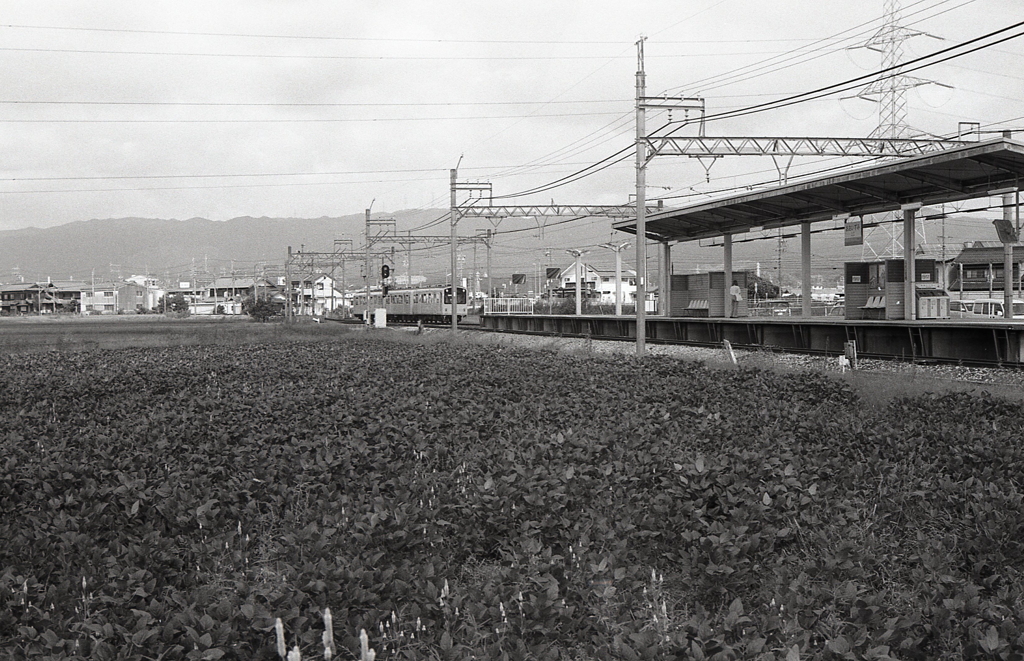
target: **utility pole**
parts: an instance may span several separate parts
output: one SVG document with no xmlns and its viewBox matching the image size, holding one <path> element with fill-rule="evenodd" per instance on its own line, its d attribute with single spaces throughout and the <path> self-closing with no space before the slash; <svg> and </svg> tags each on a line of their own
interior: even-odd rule
<svg viewBox="0 0 1024 661">
<path fill-rule="evenodd" d="M 621 251 L 625 249 L 630 245 L 628 241 L 620 244 L 606 243 L 600 246 L 612 250 L 615 255 L 615 316 L 622 316 L 622 301 L 621 284 L 622 280 L 621 273 Z"/>
<path fill-rule="evenodd" d="M 457 246 L 458 241 L 457 232 L 457 224 L 461 218 L 461 212 L 457 200 L 457 191 L 461 190 L 470 191 L 471 196 L 473 191 L 487 191 L 489 196 L 492 188 L 490 183 L 466 183 L 460 184 L 457 179 L 458 167 L 462 159 L 461 155 L 456 167 L 450 170 L 450 211 L 451 233 L 450 239 L 451 249 L 451 327 L 454 335 L 458 330 L 457 307 L 457 288 L 458 261 Z"/>
<path fill-rule="evenodd" d="M 458 332 L 456 275 L 457 269 L 457 225 L 458 221 L 457 194 L 457 167 L 450 170 L 450 213 L 451 269 L 451 328 L 454 335 Z"/>
<path fill-rule="evenodd" d="M 582 315 L 582 301 L 581 294 L 582 290 L 581 283 L 581 258 L 587 251 L 573 249 L 569 249 L 565 251 L 575 257 L 575 313 L 578 317 Z"/>
<path fill-rule="evenodd" d="M 345 318 L 345 298 L 346 294 L 345 277 L 345 257 L 348 251 L 352 250 L 353 242 L 351 239 L 334 239 L 334 246 L 335 254 L 339 255 L 341 259 L 342 273 L 342 307 L 343 311 L 342 318 Z M 335 275 L 336 261 L 332 259 L 331 266 L 331 286 L 332 288 L 331 301 L 332 312 L 336 311 L 337 305 L 335 301 L 335 292 L 337 288 L 334 281 Z M 339 254 L 338 247 L 342 245 L 342 249 Z"/>
<path fill-rule="evenodd" d="M 636 354 L 638 358 L 645 356 L 646 330 L 646 242 L 646 188 L 645 173 L 647 157 L 647 148 L 643 138 L 646 136 L 644 99 L 645 95 L 644 44 L 645 38 L 641 37 L 637 43 L 638 53 L 638 68 L 636 74 L 636 156 L 636 265 L 637 263 L 635 305 L 636 331 Z"/>
<path fill-rule="evenodd" d="M 365 211 L 365 254 L 363 274 L 365 293 L 365 300 L 364 323 L 368 328 L 370 324 L 370 281 L 370 270 L 371 266 L 370 259 L 370 248 L 371 244 L 370 231 L 370 220 L 372 205 L 374 200 L 371 200 L 371 204 Z"/>
<path fill-rule="evenodd" d="M 286 321 L 290 322 L 292 319 L 292 286 L 290 266 L 292 259 L 292 247 L 288 245 L 288 257 L 285 265 L 286 277 L 286 304 L 285 311 Z"/>
</svg>

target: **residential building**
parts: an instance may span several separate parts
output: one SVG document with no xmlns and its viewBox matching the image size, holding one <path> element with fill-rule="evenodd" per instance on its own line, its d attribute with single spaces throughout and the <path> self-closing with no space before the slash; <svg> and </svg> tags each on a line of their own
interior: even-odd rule
<svg viewBox="0 0 1024 661">
<path fill-rule="evenodd" d="M 1004 249 L 1001 243 L 975 242 L 965 246 L 953 262 L 948 289 L 954 296 L 962 292 L 964 298 L 989 297 L 1003 290 L 1004 264 Z M 1022 265 L 1024 265 L 1024 246 L 1013 246 L 1011 284 L 1015 291 L 1022 292 Z"/>
<path fill-rule="evenodd" d="M 0 313 L 9 315 L 52 313 L 54 310 L 55 300 L 52 295 L 53 286 L 49 283 L 18 283 L 6 285 L 0 285 Z"/>
<path fill-rule="evenodd" d="M 582 275 L 581 280 L 581 289 L 589 297 L 597 298 L 600 303 L 615 304 L 615 270 L 598 268 L 584 262 L 581 266 Z M 621 269 L 621 281 L 622 303 L 631 304 L 635 303 L 636 291 L 636 272 L 629 269 Z M 562 270 L 558 277 L 559 288 L 566 291 L 575 289 L 576 277 L 576 266 L 575 262 Z"/>
<path fill-rule="evenodd" d="M 295 313 L 299 315 L 308 315 L 317 316 L 326 315 L 336 310 L 341 310 L 345 304 L 345 295 L 338 287 L 338 283 L 331 276 L 324 274 L 315 274 L 302 278 L 292 280 L 292 297 Z"/>
<path fill-rule="evenodd" d="M 93 315 L 98 314 L 109 315 L 118 314 L 118 284 L 107 282 L 105 283 L 90 283 L 81 290 L 80 310 L 83 315 Z"/>
</svg>

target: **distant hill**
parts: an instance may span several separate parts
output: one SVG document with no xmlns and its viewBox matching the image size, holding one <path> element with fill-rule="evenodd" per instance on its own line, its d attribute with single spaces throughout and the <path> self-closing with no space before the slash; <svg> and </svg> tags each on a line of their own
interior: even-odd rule
<svg viewBox="0 0 1024 661">
<path fill-rule="evenodd" d="M 27 280 L 90 279 L 94 271 L 97 281 L 139 274 L 186 279 L 194 268 L 199 277 L 235 271 L 238 275 L 252 274 L 256 263 L 283 266 L 288 248 L 330 252 L 336 238 L 351 238 L 357 250 L 363 245 L 364 215 L 355 214 L 341 217 L 297 218 L 241 217 L 223 221 L 194 218 L 186 220 L 141 218 L 95 219 L 46 228 L 0 231 L 0 282 L 11 282 L 19 276 Z M 538 239 L 536 253 L 520 247 L 513 251 L 504 250 L 500 234 L 495 241 L 494 278 L 506 278 L 512 273 L 535 273 L 538 266 L 567 266 L 573 259 L 562 250 L 540 247 L 544 239 Z M 861 260 L 862 248 L 843 246 L 843 232 L 826 232 L 813 236 L 812 271 L 830 282 L 842 276 L 842 263 Z M 757 241 L 748 241 L 749 235 L 735 236 L 734 263 L 737 269 L 754 269 L 758 263 L 764 276 L 774 280 L 779 268 L 778 242 L 769 231 Z M 989 218 L 960 216 L 946 222 L 947 257 L 956 256 L 965 241 L 993 241 L 997 238 Z M 675 273 L 721 269 L 723 249 L 700 242 L 673 246 Z M 563 240 L 574 246 L 592 246 L 585 260 L 602 268 L 614 264 L 612 252 L 592 247 L 609 239 L 606 228 L 582 230 Z M 800 243 L 798 237 L 786 239 L 782 253 L 783 273 L 788 284 L 799 278 Z M 394 212 L 399 229 L 422 226 L 446 214 L 443 209 Z M 416 255 L 416 269 L 445 273 L 448 256 L 444 250 Z M 927 247 L 937 254 L 941 231 L 938 220 L 927 223 Z M 448 234 L 447 222 L 422 231 L 428 234 Z M 650 249 L 651 268 L 656 268 L 658 251 Z M 632 249 L 623 255 L 625 264 L 632 267 Z M 798 228 L 787 228 L 787 233 L 798 234 Z M 478 253 L 482 270 L 484 250 Z M 618 240 L 631 239 L 623 233 Z"/>
<path fill-rule="evenodd" d="M 119 271 L 124 276 L 148 273 L 161 277 L 168 272 L 174 275 L 189 272 L 194 261 L 196 269 L 214 271 L 231 268 L 232 259 L 238 271 L 251 270 L 256 262 L 281 265 L 285 261 L 288 245 L 297 251 L 304 245 L 306 251 L 331 251 L 336 238 L 351 238 L 357 247 L 363 244 L 364 214 L 310 219 L 293 218 L 241 217 L 223 221 L 194 218 L 186 220 L 138 218 L 96 219 L 40 229 L 35 228 L 0 231 L 0 282 L 10 281 L 16 273 L 28 280 L 90 278 L 94 269 L 97 278 L 108 279 Z M 431 210 L 404 212 L 398 227 L 425 223 L 438 217 L 444 211 Z"/>
</svg>

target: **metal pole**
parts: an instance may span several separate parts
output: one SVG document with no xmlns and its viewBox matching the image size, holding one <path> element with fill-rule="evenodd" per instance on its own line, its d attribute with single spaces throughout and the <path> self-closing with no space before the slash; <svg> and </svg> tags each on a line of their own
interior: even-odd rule
<svg viewBox="0 0 1024 661">
<path fill-rule="evenodd" d="M 457 179 L 457 168 L 450 170 L 450 213 L 451 235 L 450 241 L 451 246 L 451 328 L 454 335 L 458 330 L 457 310 L 456 303 L 457 299 L 456 292 L 457 254 L 457 224 L 458 220 L 457 211 L 456 185 Z"/>
<path fill-rule="evenodd" d="M 643 357 L 645 353 L 646 327 L 645 293 L 646 285 L 646 245 L 645 190 L 646 145 L 643 141 L 645 134 L 645 110 L 643 106 L 643 98 L 645 94 L 644 56 L 643 51 L 644 37 L 637 42 L 638 52 L 638 69 L 636 73 L 636 208 L 636 272 L 636 357 Z"/>
<path fill-rule="evenodd" d="M 487 271 L 488 292 L 485 301 L 490 299 L 493 291 L 492 276 L 491 249 L 492 235 L 492 229 L 486 229 L 487 243 L 486 242 L 487 249 L 486 265 Z"/>
</svg>

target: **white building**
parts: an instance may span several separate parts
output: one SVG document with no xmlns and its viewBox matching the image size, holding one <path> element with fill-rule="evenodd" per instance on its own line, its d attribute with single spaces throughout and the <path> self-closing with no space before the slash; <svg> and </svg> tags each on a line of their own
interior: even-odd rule
<svg viewBox="0 0 1024 661">
<path fill-rule="evenodd" d="M 615 269 L 600 269 L 584 263 L 579 266 L 582 272 L 581 287 L 582 291 L 592 291 L 599 295 L 599 303 L 615 304 L 616 286 Z M 621 280 L 622 303 L 631 304 L 635 303 L 636 289 L 636 276 L 635 271 L 628 269 L 621 269 Z M 576 262 L 563 269 L 559 276 L 559 286 L 564 289 L 574 289 L 576 281 Z"/>
</svg>

